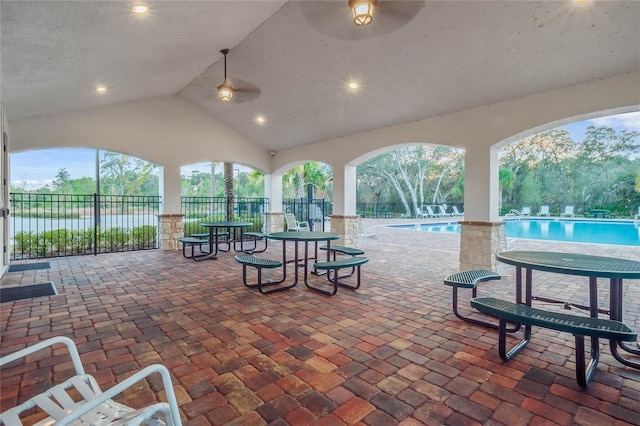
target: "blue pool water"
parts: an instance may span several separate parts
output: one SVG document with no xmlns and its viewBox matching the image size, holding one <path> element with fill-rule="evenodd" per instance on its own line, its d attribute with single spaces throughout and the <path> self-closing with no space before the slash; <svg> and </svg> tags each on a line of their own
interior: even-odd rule
<svg viewBox="0 0 640 426">
<path fill-rule="evenodd" d="M 506 225 L 506 233 L 508 238 L 515 238 L 572 242 L 640 246 L 640 228 L 631 221 L 591 221 L 569 220 L 507 220 Z M 430 232 L 437 232 L 460 233 L 461 226 L 455 222 L 446 223 L 429 223 L 393 225 L 389 227 Z"/>
</svg>

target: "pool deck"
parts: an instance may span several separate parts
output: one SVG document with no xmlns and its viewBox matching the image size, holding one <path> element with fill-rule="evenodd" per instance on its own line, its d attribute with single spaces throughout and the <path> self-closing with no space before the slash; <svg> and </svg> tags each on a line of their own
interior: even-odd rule
<svg viewBox="0 0 640 426">
<path fill-rule="evenodd" d="M 572 335 L 535 328 L 532 343 L 510 363 L 503 363 L 497 353 L 497 332 L 458 320 L 451 311 L 451 288 L 443 285 L 443 277 L 458 270 L 459 236 L 451 233 L 403 232 L 383 225 L 416 220 L 365 220 L 367 230 L 376 229 L 381 244 L 367 243 L 366 253 L 371 261 L 362 268 L 362 287 L 356 291 L 341 289 L 331 298 L 299 286 L 286 292 L 264 295 L 242 286 L 242 267 L 226 252 L 215 261 L 193 262 L 177 252 L 152 251 L 50 259 L 51 269 L 5 273 L 1 287 L 54 281 L 60 295 L 0 304 L 1 353 L 5 354 L 53 335 L 66 335 L 76 340 L 86 367 L 105 389 L 150 363 L 161 362 L 171 370 L 184 425 L 457 425 L 490 424 L 640 425 L 640 372 L 617 364 L 603 343 L 600 363 L 588 390 L 579 389 L 575 379 Z M 26 367 L 2 369 L 2 410 L 68 375 L 70 364 L 63 362 L 52 368 L 46 357 L 34 359 Z M 517 249 L 564 251 L 640 260 L 640 247 L 517 240 Z M 536 289 L 577 304 L 586 300 L 587 281 L 582 278 L 535 272 Z M 640 331 L 640 279 L 625 281 L 625 323 Z M 513 298 L 513 267 L 501 265 L 502 280 L 485 283 L 479 293 Z M 145 384 L 122 397 L 124 402 L 137 406 L 156 398 L 155 383 Z M 280 257 L 281 245 L 272 241 L 264 257 Z M 602 306 L 608 306 L 607 283 L 602 280 Z"/>
</svg>

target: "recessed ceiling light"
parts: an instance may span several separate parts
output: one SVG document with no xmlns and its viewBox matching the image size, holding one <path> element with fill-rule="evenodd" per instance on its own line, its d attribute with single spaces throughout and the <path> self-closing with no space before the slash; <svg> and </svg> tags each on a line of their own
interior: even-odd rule
<svg viewBox="0 0 640 426">
<path fill-rule="evenodd" d="M 354 91 L 358 90 L 360 86 L 359 86 L 358 82 L 354 81 L 350 81 L 348 84 L 348 88 L 352 91 Z"/>
<path fill-rule="evenodd" d="M 255 122 L 260 125 L 264 125 L 266 122 L 266 118 L 264 116 L 260 115 L 259 115 L 255 117 Z"/>
<path fill-rule="evenodd" d="M 134 6 L 131 9 L 133 13 L 138 14 L 143 14 L 149 11 L 149 7 L 143 4 L 138 4 Z"/>
<path fill-rule="evenodd" d="M 97 85 L 95 89 L 97 93 L 102 94 L 106 93 L 107 89 L 104 85 Z"/>
</svg>

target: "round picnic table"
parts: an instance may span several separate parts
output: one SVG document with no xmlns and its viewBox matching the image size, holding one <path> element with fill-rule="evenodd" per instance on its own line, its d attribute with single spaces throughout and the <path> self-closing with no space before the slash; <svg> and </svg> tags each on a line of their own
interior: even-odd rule
<svg viewBox="0 0 640 426">
<path fill-rule="evenodd" d="M 314 256 L 310 259 L 317 259 L 318 251 L 317 243 L 323 241 L 327 241 L 327 261 L 330 261 L 330 241 L 339 239 L 340 235 L 336 233 L 326 232 L 300 231 L 286 231 L 284 232 L 278 232 L 267 234 L 267 238 L 274 240 L 278 240 L 283 242 L 283 274 L 282 279 L 273 283 L 276 284 L 286 281 L 287 271 L 287 242 L 294 242 L 294 257 L 293 261 L 294 267 L 294 282 L 282 288 L 283 290 L 296 286 L 299 280 L 298 266 L 303 267 L 303 280 L 307 286 L 308 274 L 309 248 L 308 246 L 310 242 L 316 242 Z M 304 254 L 302 259 L 300 259 L 299 250 L 299 243 L 304 243 Z"/>
<path fill-rule="evenodd" d="M 242 246 L 244 228 L 250 227 L 254 225 L 252 222 L 221 221 L 219 222 L 206 222 L 201 224 L 201 226 L 208 229 L 209 233 L 209 252 L 201 256 L 194 257 L 194 260 L 216 259 L 218 251 L 230 251 L 231 247 L 231 242 L 233 242 L 235 249 L 236 237 L 236 229 L 239 229 L 239 239 Z M 227 250 L 219 249 L 218 244 L 218 229 L 226 229 L 229 234 L 227 241 L 228 246 Z M 233 234 L 231 231 L 233 228 Z"/>
<path fill-rule="evenodd" d="M 522 269 L 526 269 L 525 280 L 525 304 L 531 306 L 532 299 L 552 303 L 566 303 L 566 302 L 538 296 L 533 296 L 532 292 L 533 282 L 532 271 L 536 270 L 568 275 L 589 277 L 589 306 L 574 306 L 588 309 L 591 317 L 598 317 L 598 313 L 608 313 L 611 320 L 623 321 L 623 279 L 640 279 L 640 262 L 612 257 L 559 252 L 537 251 L 509 251 L 496 254 L 496 260 L 516 267 L 516 297 L 517 303 L 522 303 Z M 618 349 L 621 348 L 631 354 L 640 355 L 640 350 L 630 347 L 623 342 L 610 341 L 610 347 L 613 357 L 623 364 L 640 370 L 640 362 L 623 357 Z M 598 293 L 597 278 L 609 278 L 610 284 L 609 310 L 603 312 L 598 307 Z M 592 346 L 597 344 L 597 338 L 593 338 Z"/>
</svg>

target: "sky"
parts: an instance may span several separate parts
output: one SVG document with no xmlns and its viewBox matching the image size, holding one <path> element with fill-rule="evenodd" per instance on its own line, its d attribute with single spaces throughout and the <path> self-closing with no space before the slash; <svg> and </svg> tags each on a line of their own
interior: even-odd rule
<svg viewBox="0 0 640 426">
<path fill-rule="evenodd" d="M 83 177 L 95 177 L 95 149 L 64 148 L 23 152 L 10 154 L 10 181 L 13 186 L 32 190 L 52 183 L 60 169 L 65 168 L 70 175 L 71 179 L 79 179 Z M 620 115 L 602 117 L 575 123 L 561 127 L 570 132 L 572 138 L 576 141 L 580 141 L 584 138 L 586 127 L 593 125 L 597 127 L 607 126 L 619 131 L 624 129 L 640 132 L 640 112 L 634 112 Z M 181 175 L 189 176 L 194 170 L 203 171 L 209 171 L 209 163 L 199 163 L 182 167 Z"/>
</svg>

